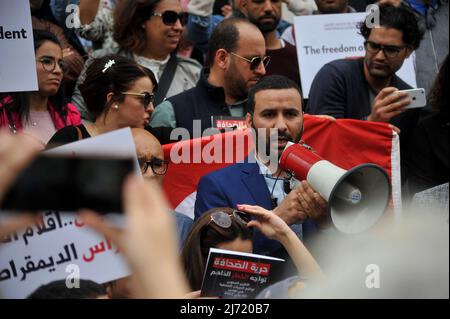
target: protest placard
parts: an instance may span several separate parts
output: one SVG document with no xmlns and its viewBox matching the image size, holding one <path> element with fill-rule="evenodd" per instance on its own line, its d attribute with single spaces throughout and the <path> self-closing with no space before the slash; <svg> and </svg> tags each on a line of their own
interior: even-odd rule
<svg viewBox="0 0 450 319">
<path fill-rule="evenodd" d="M 2 0 L 0 3 L 0 50 L 1 54 L 0 67 L 0 92 L 33 91 L 37 91 L 38 87 L 32 29 L 30 5 L 28 0 Z"/>
<path fill-rule="evenodd" d="M 69 286 L 74 284 L 77 279 L 89 279 L 99 283 L 103 283 L 130 275 L 128 267 L 116 246 L 103 236 L 88 228 L 77 217 L 75 212 L 44 211 L 44 221 L 42 225 L 33 225 L 23 230 L 0 239 L 0 296 L 4 298 L 24 298 L 40 286 L 56 280 L 65 279 Z M 53 149 L 47 152 L 52 154 L 93 155 L 131 157 L 137 163 L 135 146 L 129 127 L 91 138 L 82 140 Z M 111 215 L 104 216 L 118 225 L 123 225 L 124 221 L 123 215 Z"/>
</svg>

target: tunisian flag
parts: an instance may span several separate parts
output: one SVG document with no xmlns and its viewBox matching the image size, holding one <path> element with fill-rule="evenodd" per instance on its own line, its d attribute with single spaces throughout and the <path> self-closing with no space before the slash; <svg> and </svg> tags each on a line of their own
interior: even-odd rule
<svg viewBox="0 0 450 319">
<path fill-rule="evenodd" d="M 304 114 L 304 131 L 302 139 L 316 151 L 323 158 L 344 169 L 348 169 L 364 163 L 374 163 L 384 168 L 391 179 L 392 187 L 392 202 L 395 214 L 401 211 L 401 194 L 399 140 L 398 136 L 387 124 L 347 119 L 343 119 L 334 121 L 320 117 Z M 202 176 L 219 169 L 243 160 L 255 146 L 248 130 L 238 130 L 231 132 L 169 144 L 163 146 L 165 157 L 170 160 L 169 168 L 164 180 L 163 188 L 171 206 L 176 211 L 193 218 L 197 184 Z"/>
</svg>

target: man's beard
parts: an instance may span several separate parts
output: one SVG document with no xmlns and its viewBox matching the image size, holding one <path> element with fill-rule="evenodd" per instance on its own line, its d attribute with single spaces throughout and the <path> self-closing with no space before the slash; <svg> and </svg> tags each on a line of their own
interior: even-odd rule
<svg viewBox="0 0 450 319">
<path fill-rule="evenodd" d="M 258 154 L 262 155 L 269 157 L 271 156 L 271 152 L 275 152 L 278 159 L 280 158 L 282 153 L 285 149 L 279 149 L 278 147 L 271 149 L 271 141 L 278 142 L 279 139 L 286 140 L 284 141 L 295 143 L 299 143 L 301 139 L 303 132 L 304 127 L 303 126 L 295 137 L 293 137 L 288 133 L 280 133 L 278 130 L 278 135 L 276 140 L 273 138 L 276 136 L 271 135 L 268 140 L 264 132 L 263 136 L 265 143 L 265 153 L 261 154 L 259 148 L 259 140 L 260 136 L 258 136 L 258 129 L 254 126 L 253 121 L 251 126 L 254 131 L 256 135 L 255 140 L 255 147 Z"/>
<path fill-rule="evenodd" d="M 248 95 L 248 91 L 247 84 L 241 75 L 236 67 L 233 61 L 230 69 L 225 73 L 224 78 L 226 85 L 229 90 L 229 94 L 238 101 L 241 101 L 246 99 Z"/>
<path fill-rule="evenodd" d="M 380 69 L 381 68 L 376 68 L 374 67 L 372 62 L 370 61 L 366 61 L 367 70 L 372 77 L 382 79 L 386 79 L 392 77 L 392 75 L 398 70 L 393 70 L 390 65 L 386 64 Z"/>
<path fill-rule="evenodd" d="M 252 23 L 256 25 L 263 34 L 269 33 L 273 31 L 277 28 L 279 24 L 281 19 L 276 17 L 275 15 L 269 14 L 270 15 L 265 15 L 257 19 L 255 19 L 249 16 L 248 18 Z M 274 18 L 273 22 L 269 23 L 264 23 L 260 22 L 265 18 Z"/>
</svg>

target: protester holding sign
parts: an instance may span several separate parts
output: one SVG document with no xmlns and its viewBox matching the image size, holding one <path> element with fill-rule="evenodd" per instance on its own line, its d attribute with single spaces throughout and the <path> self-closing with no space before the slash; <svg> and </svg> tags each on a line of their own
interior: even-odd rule
<svg viewBox="0 0 450 319">
<path fill-rule="evenodd" d="M 61 85 L 64 73 L 65 65 L 63 59 L 63 54 L 61 45 L 57 38 L 50 32 L 34 30 L 34 41 L 39 90 L 35 92 L 25 92 L 6 94 L 0 98 L 0 127 L 8 127 L 12 133 L 22 130 L 38 139 L 44 146 L 56 131 L 68 126 L 81 124 L 80 114 L 76 108 L 71 103 L 66 103 Z"/>
<path fill-rule="evenodd" d="M 270 238 L 278 241 L 285 247 L 299 272 L 308 277 L 317 278 L 321 276 L 321 271 L 319 266 L 300 240 L 293 231 L 281 218 L 259 206 L 241 205 L 237 207 L 243 211 L 237 211 L 230 208 L 213 208 L 201 216 L 194 224 L 183 249 L 182 254 L 186 274 L 192 290 L 200 290 L 210 247 L 230 250 L 247 253 L 252 253 L 253 249 L 253 245 L 252 240 L 253 236 L 251 227 L 255 227 L 266 236 Z M 255 218 L 252 221 L 251 215 Z"/>
<path fill-rule="evenodd" d="M 49 147 L 72 142 L 82 139 L 95 136 L 124 127 L 137 127 L 143 128 L 149 123 L 150 115 L 153 111 L 153 99 L 157 84 L 155 77 L 150 70 L 139 65 L 130 59 L 117 55 L 110 55 L 93 60 L 87 69 L 85 81 L 80 87 L 88 110 L 95 118 L 95 122 L 68 127 L 57 132 L 49 142 Z"/>
<path fill-rule="evenodd" d="M 419 117 L 419 109 L 407 110 L 407 106 L 412 102 L 405 92 L 393 93 L 399 90 L 412 89 L 396 74 L 405 61 L 419 45 L 423 35 L 419 28 L 414 14 L 408 9 L 403 7 L 381 6 L 379 11 L 380 17 L 380 27 L 370 28 L 364 20 L 360 25 L 360 32 L 364 36 L 366 53 L 364 58 L 335 60 L 323 66 L 314 78 L 309 95 L 309 100 L 306 112 L 313 114 L 324 114 L 339 118 L 347 118 L 380 122 L 389 122 L 400 129 L 401 147 L 401 153 L 406 154 L 406 146 Z M 402 158 L 402 178 L 406 178 L 406 169 L 403 155 Z"/>
</svg>

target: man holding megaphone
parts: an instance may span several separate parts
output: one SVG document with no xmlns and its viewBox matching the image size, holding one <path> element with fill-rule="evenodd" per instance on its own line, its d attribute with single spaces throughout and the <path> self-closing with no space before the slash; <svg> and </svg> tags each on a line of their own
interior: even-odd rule
<svg viewBox="0 0 450 319">
<path fill-rule="evenodd" d="M 296 233 L 300 238 L 305 239 L 318 229 L 329 227 L 330 218 L 326 211 L 327 202 L 317 193 L 313 190 L 307 182 L 303 180 L 295 189 L 289 190 L 290 174 L 278 167 L 278 161 L 289 142 L 299 143 L 303 132 L 303 116 L 302 105 L 303 101 L 299 87 L 292 81 L 282 76 L 269 76 L 264 78 L 251 89 L 247 105 L 248 112 L 246 116 L 247 127 L 254 130 L 256 152 L 248 156 L 244 162 L 234 164 L 204 176 L 198 184 L 195 208 L 195 219 L 213 207 L 236 207 L 240 204 L 257 205 L 272 211 L 283 219 Z M 286 257 L 279 244 L 255 232 L 254 243 L 254 253 Z"/>
</svg>

